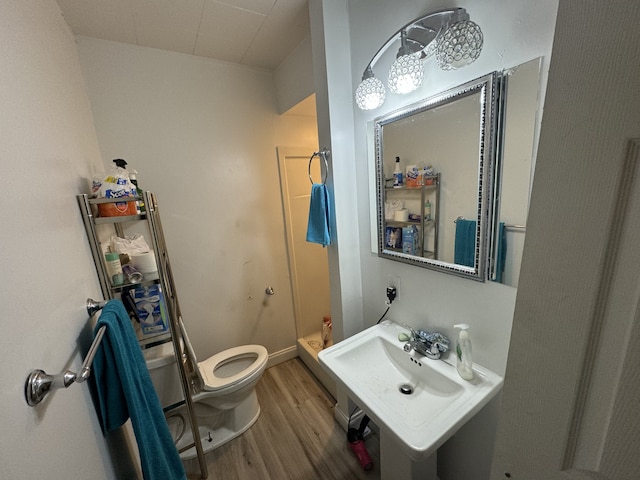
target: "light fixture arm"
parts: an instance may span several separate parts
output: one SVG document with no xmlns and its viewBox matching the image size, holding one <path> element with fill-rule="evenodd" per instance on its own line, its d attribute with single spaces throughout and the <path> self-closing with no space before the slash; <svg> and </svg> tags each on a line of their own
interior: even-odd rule
<svg viewBox="0 0 640 480">
<path fill-rule="evenodd" d="M 378 50 L 367 65 L 363 73 L 362 80 L 373 76 L 373 68 L 384 52 L 400 37 L 402 43 L 401 48 L 405 53 L 414 53 L 422 51 L 424 56 L 424 50 L 436 37 L 442 28 L 448 24 L 457 21 L 468 20 L 469 16 L 464 8 L 447 9 L 439 10 L 417 18 L 403 26 L 392 35 Z"/>
</svg>

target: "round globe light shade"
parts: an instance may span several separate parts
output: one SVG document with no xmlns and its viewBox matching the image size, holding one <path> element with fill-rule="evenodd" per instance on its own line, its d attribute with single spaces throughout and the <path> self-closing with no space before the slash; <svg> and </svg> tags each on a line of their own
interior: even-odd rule
<svg viewBox="0 0 640 480">
<path fill-rule="evenodd" d="M 483 45 L 483 35 L 479 26 L 475 23 L 469 20 L 464 20 L 452 24 L 442 35 L 438 40 L 436 52 L 436 64 L 443 70 L 449 70 L 461 68 L 475 61 L 480 55 Z"/>
<path fill-rule="evenodd" d="M 355 93 L 355 99 L 358 106 L 361 110 L 372 110 L 378 108 L 384 103 L 386 95 L 386 90 L 382 81 L 374 77 L 370 77 L 363 80 L 358 86 Z"/>
<path fill-rule="evenodd" d="M 392 65 L 389 71 L 388 85 L 391 92 L 403 94 L 408 93 L 416 89 L 421 85 L 424 75 L 424 66 L 419 54 L 415 54 L 403 55 L 397 58 Z"/>
</svg>

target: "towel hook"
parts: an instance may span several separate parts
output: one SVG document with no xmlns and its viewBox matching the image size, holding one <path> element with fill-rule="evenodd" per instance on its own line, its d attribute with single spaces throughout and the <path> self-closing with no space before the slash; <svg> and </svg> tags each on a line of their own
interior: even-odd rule
<svg viewBox="0 0 640 480">
<path fill-rule="evenodd" d="M 328 173 L 328 165 L 327 156 L 330 152 L 326 148 L 313 153 L 309 160 L 308 171 L 309 178 L 312 185 L 314 184 L 313 179 L 311 175 L 311 166 L 313 158 L 317 156 L 324 161 L 325 169 L 325 173 L 323 178 L 322 173 L 322 163 L 320 167 L 321 173 L 321 184 L 325 184 Z"/>
</svg>

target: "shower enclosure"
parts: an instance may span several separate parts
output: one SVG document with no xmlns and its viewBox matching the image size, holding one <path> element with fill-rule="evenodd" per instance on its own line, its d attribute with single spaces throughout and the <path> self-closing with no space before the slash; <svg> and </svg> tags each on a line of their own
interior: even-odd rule
<svg viewBox="0 0 640 480">
<path fill-rule="evenodd" d="M 330 294 L 327 249 L 318 244 L 306 242 L 306 236 L 311 188 L 309 171 L 316 182 L 321 181 L 320 162 L 316 156 L 309 170 L 310 158 L 314 151 L 314 147 L 277 147 L 286 231 L 290 273 L 292 285 L 298 354 L 302 360 L 328 391 L 335 397 L 335 383 L 320 366 L 317 360 L 317 355 L 324 345 L 322 332 L 324 318 L 330 315 Z"/>
</svg>

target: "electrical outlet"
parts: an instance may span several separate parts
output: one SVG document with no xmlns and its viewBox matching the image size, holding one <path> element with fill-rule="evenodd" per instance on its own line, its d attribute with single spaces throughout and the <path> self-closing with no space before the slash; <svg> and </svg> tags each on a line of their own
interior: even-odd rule
<svg viewBox="0 0 640 480">
<path fill-rule="evenodd" d="M 396 275 L 389 275 L 388 277 L 387 288 L 387 298 L 389 298 L 390 293 L 390 289 L 393 289 L 393 299 L 389 300 L 392 301 L 398 298 L 398 296 L 400 288 L 400 277 Z"/>
<path fill-rule="evenodd" d="M 388 305 L 390 305 L 395 299 L 397 295 L 397 291 L 396 287 L 392 287 L 390 286 L 386 288 L 386 294 L 388 301 Z"/>
</svg>

